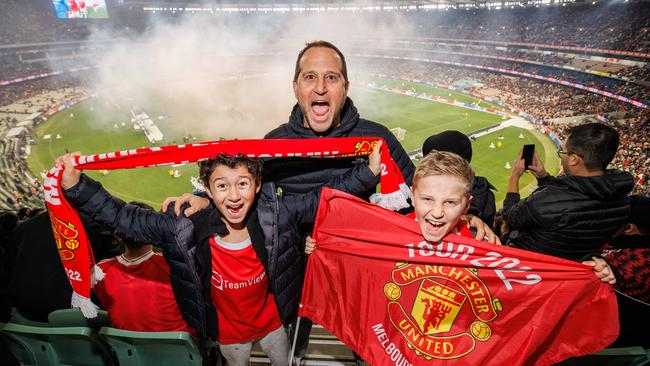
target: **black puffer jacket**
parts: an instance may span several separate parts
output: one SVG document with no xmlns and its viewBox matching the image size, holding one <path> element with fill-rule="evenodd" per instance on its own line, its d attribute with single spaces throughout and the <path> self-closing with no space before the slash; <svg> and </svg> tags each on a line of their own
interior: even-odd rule
<svg viewBox="0 0 650 366">
<path fill-rule="evenodd" d="M 503 216 L 511 229 L 508 243 L 520 248 L 572 260 L 578 260 L 599 250 L 629 218 L 630 212 L 629 201 L 627 196 L 634 184 L 633 178 L 629 173 L 616 171 L 607 171 L 605 175 L 589 177 L 569 176 L 557 178 L 548 177 L 539 181 L 539 188 L 521 202 L 518 193 L 507 193 L 504 203 Z"/>
<path fill-rule="evenodd" d="M 113 198 L 99 183 L 83 175 L 79 183 L 64 193 L 69 202 L 80 211 L 111 228 L 114 233 L 136 241 L 157 243 L 162 247 L 165 258 L 169 264 L 173 291 L 184 319 L 201 334 L 213 338 L 217 337 L 218 321 L 210 294 L 211 256 L 208 239 L 216 233 L 223 235 L 227 234 L 227 230 L 221 219 L 219 211 L 212 206 L 188 218 L 175 216 L 172 209 L 165 214 L 142 209 Z M 247 218 L 247 226 L 255 252 L 266 270 L 269 281 L 269 290 L 273 293 L 281 320 L 287 324 L 295 319 L 301 294 L 306 262 L 303 253 L 298 225 L 313 223 L 321 189 L 293 197 L 278 197 L 275 193 L 275 187 L 271 182 L 262 186 L 263 193 Z M 331 180 L 327 186 L 353 194 L 358 194 L 377 184 L 378 179 L 365 164 Z"/>
<path fill-rule="evenodd" d="M 492 228 L 496 211 L 495 194 L 491 191 L 497 189 L 485 178 L 480 176 L 476 176 L 474 182 L 471 193 L 472 199 L 468 213 L 476 215 L 485 223 Z"/>
<path fill-rule="evenodd" d="M 298 105 L 294 106 L 288 122 L 281 125 L 267 134 L 264 138 L 288 138 L 305 139 L 325 137 L 329 138 L 342 137 L 381 137 L 387 142 L 387 146 L 393 159 L 403 174 L 406 184 L 411 186 L 415 167 L 396 137 L 384 126 L 377 123 L 359 118 L 359 114 L 351 99 L 347 98 L 341 113 L 341 124 L 321 135 L 304 126 L 304 116 Z M 320 187 L 333 177 L 341 175 L 355 165 L 368 159 L 361 158 L 321 159 L 317 160 L 304 158 L 283 158 L 266 161 L 264 181 L 272 180 L 288 195 L 305 193 Z M 356 196 L 366 200 L 375 192 L 375 186 Z"/>
</svg>

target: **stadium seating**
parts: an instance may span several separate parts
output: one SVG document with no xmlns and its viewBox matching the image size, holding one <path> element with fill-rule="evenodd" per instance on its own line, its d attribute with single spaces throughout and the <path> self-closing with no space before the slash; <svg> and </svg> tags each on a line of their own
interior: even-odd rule
<svg viewBox="0 0 650 366">
<path fill-rule="evenodd" d="M 125 366 L 134 365 L 165 365 L 174 366 L 189 365 L 203 365 L 202 347 L 186 332 L 139 332 L 123 330 L 109 327 L 103 327 L 98 334 L 113 349 L 120 365 Z"/>
<path fill-rule="evenodd" d="M 110 350 L 97 339 L 97 332 L 87 327 L 43 327 L 23 325 L 14 323 L 6 323 L 1 331 L 14 342 L 8 345 L 16 357 L 24 357 L 19 360 L 25 364 L 48 365 L 114 365 Z"/>
<path fill-rule="evenodd" d="M 52 312 L 48 316 L 48 321 L 51 327 L 87 327 L 97 331 L 102 327 L 111 325 L 111 322 L 107 312 L 99 309 L 97 317 L 88 319 L 84 316 L 79 309 L 61 309 Z"/>
<path fill-rule="evenodd" d="M 98 317 L 93 319 L 86 319 L 78 309 L 64 309 L 55 311 L 48 316 L 49 323 L 38 322 L 27 319 L 17 312 L 13 314 L 10 322 L 4 325 L 2 329 L 3 335 L 10 350 L 20 361 L 26 364 L 49 365 L 59 365 L 73 364 L 96 365 L 113 364 L 110 349 L 99 341 L 97 332 L 101 326 L 110 325 L 110 320 L 106 311 L 99 311 Z"/>
<path fill-rule="evenodd" d="M 14 334 L 11 330 L 15 326 L 20 326 L 19 324 L 11 323 L 3 324 L 0 334 L 0 341 L 4 342 L 9 351 L 13 354 L 16 359 L 23 364 L 32 365 L 47 365 L 54 364 L 58 361 L 55 352 L 49 342 L 29 337 L 24 337 L 18 334 Z M 39 327 L 30 327 L 34 329 Z M 9 329 L 6 328 L 9 324 Z"/>
<path fill-rule="evenodd" d="M 51 325 L 47 322 L 44 322 L 34 321 L 27 318 L 22 315 L 17 311 L 13 313 L 9 322 L 12 323 L 23 325 L 42 327 L 47 327 Z"/>
<path fill-rule="evenodd" d="M 650 365 L 650 350 L 646 350 L 641 347 L 627 347 L 625 348 L 610 348 L 591 354 L 566 360 L 556 365 L 558 366 L 639 366 Z"/>
<path fill-rule="evenodd" d="M 625 4 L 601 1 L 574 4 L 554 1 L 558 6 L 520 6 L 474 9 L 453 7 L 442 11 L 416 10 L 366 13 L 337 11 L 338 23 L 349 23 L 358 29 L 358 19 L 367 16 L 370 24 L 404 23 L 417 30 L 417 38 L 397 38 L 412 35 L 384 30 L 382 43 L 370 41 L 358 30 L 343 47 L 352 62 L 363 61 L 365 75 L 351 74 L 353 83 L 369 75 L 383 75 L 384 79 L 411 80 L 445 89 L 462 90 L 463 94 L 492 98 L 512 111 L 533 118 L 561 139 L 571 119 L 582 116 L 611 125 L 621 132 L 621 148 L 611 166 L 631 172 L 637 181 L 634 194 L 649 193 L 650 112 L 613 98 L 552 83 L 479 69 L 426 62 L 422 59 L 460 63 L 556 77 L 650 104 L 650 58 L 637 56 L 639 52 L 650 53 L 650 1 L 625 0 Z M 47 145 L 32 127 L 26 136 L 14 139 L 2 137 L 25 116 L 35 112 L 47 112 L 91 94 L 95 90 L 82 73 L 69 71 L 53 76 L 52 72 L 93 65 L 104 51 L 113 47 L 114 42 L 94 42 L 88 38 L 96 25 L 88 21 L 61 22 L 52 17 L 51 1 L 0 1 L 0 12 L 10 15 L 0 27 L 0 43 L 5 49 L 0 57 L 0 82 L 11 81 L 0 86 L 0 210 L 43 207 L 44 198 L 35 164 L 30 163 L 34 178 L 28 169 L 27 152 Z M 100 312 L 98 319 L 85 319 L 78 310 L 67 309 L 53 312 L 46 323 L 34 322 L 16 313 L 7 324 L 0 324 L 0 339 L 22 363 L 39 365 L 98 364 L 138 365 L 142 364 L 199 365 L 205 358 L 205 347 L 185 332 L 148 333 L 112 329 L 106 312 Z M 160 11 L 151 15 L 131 1 L 114 1 L 110 19 L 100 22 L 103 33 L 139 35 L 138 39 L 146 45 L 150 18 L 173 20 L 181 14 Z M 611 349 L 564 361 L 559 366 L 608 365 L 650 365 L 650 351 L 635 347 Z M 315 327 L 306 361 L 313 364 L 331 361 L 355 365 L 348 349 L 331 335 L 322 333 Z M 305 13 L 265 11 L 233 17 L 245 25 L 267 23 L 270 29 L 280 29 L 300 18 L 305 18 Z M 270 363 L 257 347 L 252 361 L 265 365 Z M 232 16 L 224 12 L 209 13 L 217 23 Z M 400 56 L 421 59 L 416 62 L 390 58 Z M 268 59 L 275 56 L 265 54 L 265 63 L 272 64 Z M 359 53 L 380 55 L 362 58 Z M 71 89 L 66 94 L 56 97 L 63 89 Z M 182 62 L 184 68 L 191 68 L 191 63 Z M 30 145 L 35 139 L 41 146 Z M 473 81 L 463 86 L 462 80 Z M 346 28 L 337 31 L 345 35 Z M 0 366 L 6 361 L 0 356 Z"/>
<path fill-rule="evenodd" d="M 117 329 L 110 327 L 110 320 L 106 311 L 100 310 L 96 318 L 88 319 L 77 309 L 61 309 L 48 314 L 48 323 L 31 321 L 17 313 L 13 315 L 9 323 L 0 325 L 0 339 L 21 363 L 31 365 L 152 365 L 202 365 L 205 356 L 215 344 L 203 346 L 186 332 L 136 332 Z"/>
</svg>

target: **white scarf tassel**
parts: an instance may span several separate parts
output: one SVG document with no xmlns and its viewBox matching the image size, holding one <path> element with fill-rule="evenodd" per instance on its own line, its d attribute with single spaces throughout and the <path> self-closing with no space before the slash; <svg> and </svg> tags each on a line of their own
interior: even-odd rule
<svg viewBox="0 0 650 366">
<path fill-rule="evenodd" d="M 72 296 L 71 302 L 72 308 L 79 308 L 84 316 L 84 317 L 89 318 L 93 318 L 97 317 L 98 311 L 98 306 L 93 303 L 89 298 L 86 298 L 73 291 Z"/>
</svg>

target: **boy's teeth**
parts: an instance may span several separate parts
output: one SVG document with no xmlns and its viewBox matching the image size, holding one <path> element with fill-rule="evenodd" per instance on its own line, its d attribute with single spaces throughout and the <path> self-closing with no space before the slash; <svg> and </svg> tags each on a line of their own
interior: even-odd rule
<svg viewBox="0 0 650 366">
<path fill-rule="evenodd" d="M 445 226 L 444 225 L 444 224 L 445 223 L 441 222 L 428 221 L 430 225 L 437 227 Z"/>
</svg>

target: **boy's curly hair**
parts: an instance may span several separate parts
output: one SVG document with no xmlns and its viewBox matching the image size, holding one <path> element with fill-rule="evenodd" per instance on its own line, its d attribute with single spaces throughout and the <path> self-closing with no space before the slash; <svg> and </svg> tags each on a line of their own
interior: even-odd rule
<svg viewBox="0 0 650 366">
<path fill-rule="evenodd" d="M 197 163 L 199 167 L 199 177 L 201 182 L 207 190 L 210 186 L 210 177 L 215 168 L 220 165 L 224 165 L 232 169 L 242 166 L 246 167 L 257 183 L 261 183 L 263 162 L 260 158 L 250 157 L 240 153 L 236 155 L 232 155 L 224 153 L 220 153 L 213 158 L 200 161 Z"/>
</svg>

